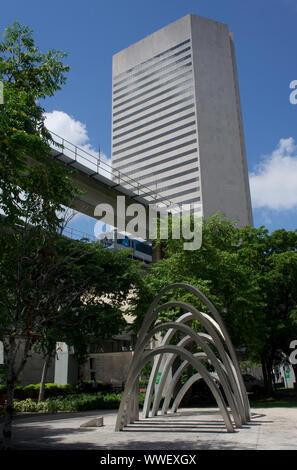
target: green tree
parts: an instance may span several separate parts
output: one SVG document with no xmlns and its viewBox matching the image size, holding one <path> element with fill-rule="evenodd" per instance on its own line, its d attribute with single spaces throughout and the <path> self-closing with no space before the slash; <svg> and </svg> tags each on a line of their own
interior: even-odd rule
<svg viewBox="0 0 297 470">
<path fill-rule="evenodd" d="M 83 363 L 86 359 L 90 342 L 98 344 L 123 330 L 126 326 L 123 316 L 126 300 L 132 290 L 137 288 L 140 273 L 138 264 L 132 260 L 127 252 L 119 251 L 104 250 L 99 242 L 90 244 L 83 242 L 61 240 L 55 258 L 51 260 L 52 274 L 43 291 L 43 308 L 45 314 L 43 322 L 37 326 L 36 331 L 37 336 L 36 347 L 41 350 L 45 358 L 45 369 L 55 350 L 56 342 L 61 341 L 73 346 L 76 358 L 79 364 Z M 43 398 L 44 380 L 41 380 L 39 401 Z M 36 299 L 41 288 L 36 286 Z M 45 302 L 48 308 L 44 309 Z M 43 376 L 47 375 L 45 370 Z"/>
<path fill-rule="evenodd" d="M 72 200 L 76 193 L 71 183 L 69 171 L 57 165 L 49 158 L 51 137 L 44 124 L 44 110 L 40 104 L 42 99 L 48 96 L 52 96 L 66 81 L 65 73 L 70 69 L 62 63 L 65 54 L 59 51 L 51 50 L 43 54 L 35 44 L 32 35 L 32 31 L 16 22 L 12 27 L 6 29 L 0 47 L 0 79 L 4 85 L 4 103 L 1 107 L 0 120 L 0 207 L 7 217 L 1 223 L 13 227 L 22 217 L 30 215 L 30 222 L 38 224 L 55 231 L 59 220 L 59 211 Z"/>
<path fill-rule="evenodd" d="M 254 312 L 252 318 L 255 328 L 250 338 L 245 339 L 252 358 L 261 361 L 267 392 L 272 393 L 273 376 L 272 372 L 273 364 L 279 357 L 279 350 L 283 351 L 288 356 L 290 352 L 289 347 L 291 341 L 297 337 L 296 311 L 297 303 L 297 231 L 276 230 L 270 234 L 262 227 L 258 229 L 246 227 L 240 230 L 241 242 L 239 253 L 239 262 L 251 267 L 253 274 L 253 281 L 257 285 L 263 301 Z M 296 378 L 297 374 L 296 366 L 294 367 Z M 247 316 L 246 322 L 250 321 Z"/>
<path fill-rule="evenodd" d="M 7 392 L 8 392 L 4 430 L 6 434 L 11 427 L 14 383 L 28 360 L 32 349 L 42 352 L 45 358 L 44 379 L 49 359 L 54 354 L 56 342 L 61 341 L 74 346 L 75 354 L 80 363 L 85 360 L 90 342 L 99 343 L 117 333 L 125 326 L 122 307 L 132 289 L 136 289 L 139 267 L 126 252 L 105 250 L 100 243 L 88 243 L 81 241 L 75 241 L 64 238 L 58 233 L 51 240 L 45 232 L 47 243 L 40 248 L 40 235 L 36 237 L 35 231 L 40 228 L 29 226 L 16 229 L 11 233 L 0 231 L 0 252 L 3 256 L 0 271 L 1 288 L 0 293 L 0 338 L 4 344 L 6 362 L 8 369 Z M 11 250 L 12 242 L 15 238 L 17 229 L 24 242 L 21 250 Z M 41 385 L 41 397 L 44 390 Z"/>
<path fill-rule="evenodd" d="M 140 317 L 152 299 L 154 295 L 167 285 L 173 282 L 185 282 L 193 285 L 202 290 L 216 306 L 224 318 L 231 316 L 231 312 L 238 306 L 249 311 L 254 307 L 255 295 L 242 297 L 242 292 L 256 294 L 256 287 L 250 283 L 247 287 L 246 281 L 249 271 L 249 267 L 237 264 L 238 238 L 238 230 L 234 224 L 219 216 L 214 216 L 207 222 L 203 221 L 203 232 L 202 245 L 199 250 L 184 250 L 184 238 L 178 239 L 159 240 L 164 258 L 150 268 L 150 274 L 143 279 L 143 287 L 144 292 L 135 310 Z M 174 294 L 180 300 L 191 301 L 200 308 L 206 308 L 197 300 L 182 290 Z M 236 329 L 236 324 L 232 322 L 232 327 Z M 256 295 L 257 302 L 260 296 Z"/>
<path fill-rule="evenodd" d="M 203 222 L 202 247 L 197 251 L 188 251 L 183 249 L 184 240 L 158 240 L 164 257 L 152 267 L 149 275 L 143 278 L 142 295 L 137 301 L 136 312 L 140 321 L 153 297 L 165 286 L 174 282 L 187 282 L 197 287 L 214 303 L 224 320 L 235 346 L 245 348 L 248 358 L 261 363 L 267 392 L 272 393 L 272 373 L 273 361 L 277 358 L 279 348 L 288 354 L 290 341 L 297 338 L 296 319 L 297 293 L 297 231 L 278 230 L 270 234 L 264 227 L 256 228 L 251 227 L 237 228 L 235 223 L 229 222 L 221 215 L 217 215 Z M 173 295 L 184 301 L 190 300 L 200 309 L 206 308 L 187 293 L 182 290 Z M 172 311 L 163 313 L 165 319 L 175 319 L 176 312 Z M 168 293 L 164 300 L 169 299 L 172 294 Z"/>
<path fill-rule="evenodd" d="M 32 280 L 24 275 L 28 270 L 28 266 L 40 262 L 40 254 L 51 246 L 59 228 L 64 209 L 78 193 L 72 185 L 69 171 L 55 164 L 50 157 L 51 149 L 51 137 L 44 124 L 43 109 L 40 103 L 43 98 L 53 95 L 65 82 L 68 69 L 62 62 L 66 54 L 53 50 L 42 53 L 34 42 L 32 31 L 16 22 L 5 31 L 0 47 L 0 79 L 4 85 L 4 102 L 0 108 L 0 208 L 4 215 L 1 219 L 1 233 L 9 234 L 1 248 L 0 276 L 1 280 L 1 326 L 6 335 L 6 356 L 8 361 L 7 380 L 8 395 L 4 427 L 4 447 L 10 447 L 13 395 L 16 377 L 26 361 L 28 352 L 32 346 L 33 336 L 27 336 L 24 341 L 23 358 L 17 369 L 14 362 L 20 345 L 18 340 L 20 328 L 20 324 L 30 326 L 30 305 L 32 298 L 21 295 L 28 286 L 29 291 Z"/>
<path fill-rule="evenodd" d="M 44 124 L 44 110 L 40 104 L 42 99 L 52 95 L 65 83 L 68 67 L 63 64 L 64 53 L 53 50 L 42 53 L 34 42 L 32 31 L 16 22 L 12 27 L 6 29 L 3 40 L 0 44 L 0 79 L 4 84 L 4 103 L 0 109 L 0 208 L 4 214 L 1 218 L 0 243 L 0 338 L 4 343 L 7 368 L 7 401 L 3 432 L 3 448 L 10 448 L 14 389 L 17 378 L 27 361 L 33 347 L 37 348 L 47 356 L 51 353 L 57 340 L 74 345 L 79 360 L 84 359 L 91 332 L 94 341 L 111 335 L 122 327 L 121 303 L 137 280 L 134 265 L 125 253 L 113 253 L 108 250 L 102 250 L 101 246 L 69 241 L 62 237 L 65 209 L 78 195 L 78 191 L 72 186 L 71 173 L 51 159 L 51 137 Z"/>
</svg>

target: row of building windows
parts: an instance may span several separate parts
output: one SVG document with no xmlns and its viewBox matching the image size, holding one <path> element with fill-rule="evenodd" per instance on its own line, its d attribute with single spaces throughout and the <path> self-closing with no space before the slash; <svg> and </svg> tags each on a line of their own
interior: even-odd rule
<svg viewBox="0 0 297 470">
<path fill-rule="evenodd" d="M 191 54 L 188 54 L 178 59 L 175 59 L 172 63 L 168 64 L 154 71 L 149 73 L 144 76 L 137 78 L 134 75 L 133 78 L 134 78 L 133 82 L 123 86 L 122 87 L 115 90 L 113 90 L 113 95 L 117 95 L 116 94 L 135 86 L 136 84 L 140 83 L 145 80 L 166 70 L 168 70 L 172 67 L 174 67 L 179 64 L 180 64 L 186 60 L 191 58 Z"/>
<path fill-rule="evenodd" d="M 144 185 L 148 188 L 147 196 L 154 196 L 157 192 L 157 199 L 153 202 L 160 203 L 173 199 L 191 198 L 182 202 L 183 204 L 198 203 L 200 199 L 198 156 L 195 119 L 191 49 L 190 38 L 113 77 L 113 152 L 112 159 L 115 172 L 123 170 L 128 175 L 139 181 L 145 181 Z M 164 192 L 171 192 L 170 196 L 165 196 Z M 179 178 L 187 178 L 179 182 Z M 189 159 L 185 160 L 188 155 Z"/>
<path fill-rule="evenodd" d="M 115 120 L 113 120 L 113 125 L 137 115 L 142 112 L 142 115 L 133 121 L 129 121 L 119 127 L 112 129 L 117 130 L 126 126 L 130 126 L 133 122 L 137 122 L 141 119 L 144 119 L 156 114 L 155 110 L 148 114 L 144 115 L 143 113 L 148 110 L 151 110 L 151 108 L 161 104 L 164 102 L 180 96 L 184 94 L 189 93 L 189 89 L 185 89 L 178 92 L 166 98 L 161 100 L 156 103 L 152 104 L 137 110 L 129 114 Z M 169 104 L 164 107 L 158 109 L 158 112 L 161 112 L 177 105 L 193 99 L 193 94 L 192 94 Z"/>
<path fill-rule="evenodd" d="M 167 176 L 163 178 L 159 178 L 159 174 L 162 172 L 166 172 L 170 170 L 174 169 L 175 165 L 173 165 L 173 168 L 166 168 L 159 171 L 158 171 L 156 175 L 158 177 L 152 181 L 143 183 L 149 187 L 154 185 L 157 190 L 158 185 L 164 182 L 168 182 L 168 181 L 173 179 L 180 178 L 187 175 L 192 174 L 197 170 L 198 172 L 198 168 L 195 169 L 193 168 L 188 169 L 181 172 L 172 174 Z M 150 180 L 155 177 L 155 173 L 151 173 L 149 174 L 136 179 L 140 180 L 139 181 L 146 178 L 150 178 Z M 186 162 L 182 162 L 180 166 L 184 166 Z M 196 177 L 197 181 L 199 180 L 199 176 Z M 196 164 L 197 160 L 197 159 L 193 160 Z M 156 185 L 157 182 L 157 187 Z"/>
<path fill-rule="evenodd" d="M 156 144 L 153 145 L 144 149 L 141 149 L 131 154 L 120 157 L 116 160 L 116 162 L 125 160 L 130 159 L 133 157 L 140 155 L 148 151 L 150 151 L 158 148 L 161 146 L 167 145 L 176 141 L 190 136 L 191 135 L 196 134 L 196 129 L 193 129 L 193 130 L 163 141 L 163 142 Z M 113 154 L 113 155 L 119 153 L 119 151 Z M 186 144 L 182 144 L 183 147 Z M 169 148 L 168 151 L 170 151 Z"/>
<path fill-rule="evenodd" d="M 172 160 L 176 159 L 185 155 L 189 155 L 193 153 L 196 153 L 197 149 L 193 149 L 178 155 L 174 155 L 161 161 L 154 162 L 136 169 L 124 173 L 131 176 L 139 172 L 143 173 L 143 171 L 148 170 L 152 170 L 152 168 L 160 165 L 163 163 L 168 163 L 172 162 Z M 197 157 L 191 159 L 186 162 L 182 161 L 165 167 L 165 168 L 155 170 L 158 175 L 165 172 L 174 170 L 185 166 L 189 164 L 197 163 Z M 151 171 L 146 174 L 137 177 L 138 181 L 152 176 L 156 176 L 154 172 Z M 189 170 L 193 172 L 193 169 Z"/>
<path fill-rule="evenodd" d="M 195 112 L 194 112 L 181 116 L 176 119 L 167 122 L 163 124 L 150 129 L 144 132 L 137 134 L 134 135 L 126 139 L 113 144 L 113 148 L 114 148 L 132 141 L 133 140 L 144 137 L 144 136 L 149 134 L 153 132 L 156 132 L 169 126 L 171 126 L 180 122 L 184 120 L 195 116 Z M 177 131 L 178 130 L 182 128 L 181 126 L 180 128 L 176 128 L 170 131 L 168 131 L 168 133 Z M 149 140 L 152 140 L 156 138 L 158 138 L 158 136 L 154 136 Z M 144 141 L 143 141 L 136 145 L 140 145 L 146 142 Z M 178 110 L 178 111 L 173 114 L 180 114 L 180 110 Z M 133 134 L 136 130 L 134 127 L 133 132 Z"/>
<path fill-rule="evenodd" d="M 192 204 L 198 202 L 202 201 L 201 200 L 201 197 L 199 196 L 200 197 L 191 198 L 187 200 L 183 200 L 182 203 L 183 204 Z M 202 208 L 198 209 L 201 210 L 201 209 Z"/>
<path fill-rule="evenodd" d="M 161 61 L 156 64 L 150 66 L 136 73 L 131 74 L 130 76 L 125 79 L 125 82 L 128 82 L 128 85 L 132 84 L 131 85 L 139 83 L 140 78 L 144 77 L 144 79 L 148 78 L 153 71 L 157 73 L 162 69 L 170 70 L 172 64 L 175 65 L 177 64 L 177 57 L 183 55 L 181 54 L 186 54 L 190 59 L 191 55 L 191 48 L 189 47 Z M 113 84 L 113 95 L 116 90 Z M 146 76 L 142 75 L 146 72 Z M 167 62 L 170 60 L 171 58 L 171 62 Z M 159 67 L 156 71 L 156 67 Z M 186 57 L 184 56 L 179 58 Z M 158 66 L 162 65 L 162 67 Z"/>
<path fill-rule="evenodd" d="M 187 190 L 178 192 L 179 193 L 175 196 L 178 196 L 179 198 L 185 195 L 191 194 L 192 193 L 197 194 L 198 190 L 200 190 L 200 187 L 195 188 L 197 189 L 192 188 Z M 172 195 L 163 196 L 161 197 L 156 199 L 155 202 L 158 203 L 168 200 L 168 198 L 170 198 L 174 199 L 174 194 Z M 190 198 L 192 199 L 188 200 L 191 202 L 195 202 L 195 199 Z M 196 201 L 200 200 L 200 197 L 198 197 L 197 199 L 196 197 Z M 183 201 L 183 203 L 188 203 L 187 201 Z"/>
<path fill-rule="evenodd" d="M 165 132 L 152 136 L 148 139 L 135 143 L 132 145 L 119 150 L 113 152 L 113 155 L 117 155 L 123 152 L 125 152 L 137 147 L 141 145 L 144 145 L 153 141 L 157 139 L 159 139 L 171 134 L 182 130 L 192 126 L 195 124 L 195 121 L 191 121 L 187 123 L 169 130 Z M 113 148 L 114 147 L 122 144 L 123 142 L 119 142 L 121 143 L 114 144 Z M 143 133 L 146 134 L 151 133 L 153 130 Z M 129 140 L 133 140 L 132 137 L 131 139 L 127 139 L 125 142 L 128 142 Z M 176 139 L 180 138 L 180 136 L 177 136 Z M 152 148 L 153 147 L 149 147 L 148 150 Z M 159 145 L 163 145 L 163 142 L 162 144 Z M 177 121 L 180 122 L 180 120 Z M 168 125 L 170 125 L 169 122 Z"/>
<path fill-rule="evenodd" d="M 149 94 L 162 89 L 162 87 L 168 87 L 168 84 L 175 82 L 191 74 L 192 70 L 188 70 L 184 71 L 183 69 L 183 73 L 180 74 L 175 76 L 169 80 L 164 81 L 164 82 L 157 85 L 129 98 L 121 102 L 114 105 L 112 109 L 116 109 L 118 108 L 142 97 Z M 147 98 L 149 99 L 153 99 L 153 95 Z M 166 88 L 166 92 L 169 89 L 171 88 Z M 176 86 L 180 85 L 181 84 L 177 84 Z M 162 95 L 165 92 L 163 91 Z M 159 96 L 161 95 L 156 95 Z M 139 103 L 138 101 L 137 104 Z"/>
<path fill-rule="evenodd" d="M 193 79 L 192 77 L 188 79 L 183 81 L 182 82 L 160 91 L 154 95 L 146 98 L 118 111 L 113 113 L 113 116 L 117 116 L 136 107 L 136 106 L 140 106 L 163 95 L 182 87 L 184 88 L 186 85 L 187 89 L 193 88 L 189 85 L 193 83 Z M 165 99 L 160 101 L 157 103 L 151 103 L 150 107 L 151 106 L 157 106 L 155 105 L 160 104 L 164 101 L 171 99 L 171 97 L 166 97 Z M 143 112 L 143 108 L 140 108 L 139 112 Z M 157 90 L 160 87 L 156 87 Z M 120 106 L 122 105 L 118 105 L 116 106 Z"/>
<path fill-rule="evenodd" d="M 139 130 L 144 128 L 149 125 L 152 125 L 165 119 L 167 119 L 177 114 L 177 113 L 181 113 L 190 109 L 194 107 L 194 103 L 182 107 L 175 110 L 171 112 L 156 118 L 137 126 L 116 135 L 113 135 L 113 140 L 115 140 L 131 133 L 131 131 L 135 132 Z M 133 121 L 120 127 L 125 127 L 123 126 L 131 125 L 134 123 L 139 122 L 139 118 Z M 155 116 L 157 114 L 154 112 L 149 114 L 151 115 L 149 116 Z"/>
<path fill-rule="evenodd" d="M 150 192 L 146 193 L 147 195 L 151 195 L 156 193 L 161 194 L 166 191 L 169 191 L 176 188 L 184 186 L 190 184 L 197 183 L 198 179 L 198 177 L 197 177 L 186 180 L 176 183 L 167 186 L 159 187 L 158 185 L 157 190 L 153 190 Z M 199 190 L 200 188 L 195 187 L 195 188 L 192 187 L 191 191 L 198 189 Z M 159 179 L 158 182 L 159 183 L 160 183 Z"/>
<path fill-rule="evenodd" d="M 127 92 L 113 98 L 113 102 L 118 101 L 128 96 L 153 84 L 161 81 L 165 79 L 163 83 L 160 83 L 156 86 L 137 95 L 136 95 L 128 100 L 124 101 L 116 106 L 119 106 L 135 98 L 140 97 L 159 88 L 160 87 L 172 82 L 183 76 L 191 71 L 188 67 L 192 65 L 192 61 L 180 67 L 177 67 L 169 72 L 160 75 L 154 79 L 139 86 Z M 180 72 L 185 72 L 177 76 L 177 75 L 171 79 L 166 79 L 169 76 Z"/>
<path fill-rule="evenodd" d="M 195 138 L 181 144 L 168 148 L 157 153 L 152 155 L 148 155 L 142 158 L 137 160 L 137 162 L 132 163 L 140 163 L 145 162 L 151 159 L 157 158 L 164 155 L 168 153 L 175 153 L 172 155 L 166 159 L 158 160 L 157 164 L 165 163 L 171 160 L 175 159 L 180 158 L 189 154 L 195 151 L 195 149 L 188 150 L 181 154 L 177 155 L 175 151 L 190 145 L 197 143 L 197 139 Z M 116 169 L 119 170 L 126 168 L 131 167 L 131 162 L 129 162 L 119 166 L 117 164 Z M 154 166 L 154 163 L 150 163 L 146 167 L 142 166 L 140 169 L 141 171 L 146 168 Z M 133 174 L 130 171 L 129 174 Z M 127 172 L 124 173 L 128 174 Z"/>
<path fill-rule="evenodd" d="M 184 41 L 160 53 L 137 65 L 119 74 L 115 75 L 114 76 L 115 81 L 116 80 L 122 76 L 124 76 L 133 72 L 134 75 L 137 74 L 137 70 L 138 70 L 146 64 L 147 64 L 154 61 L 163 56 L 179 48 L 189 43 L 190 43 L 190 39 L 188 39 Z M 114 86 L 115 86 L 123 82 L 123 80 L 118 81 L 114 82 Z"/>
</svg>

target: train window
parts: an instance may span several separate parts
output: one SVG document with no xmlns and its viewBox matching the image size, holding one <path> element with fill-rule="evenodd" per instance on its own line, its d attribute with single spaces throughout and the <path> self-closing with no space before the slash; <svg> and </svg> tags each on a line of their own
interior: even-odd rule
<svg viewBox="0 0 297 470">
<path fill-rule="evenodd" d="M 129 247 L 129 239 L 130 238 L 126 237 L 123 239 L 121 238 L 117 239 L 117 244 L 119 244 L 125 247 Z"/>
<path fill-rule="evenodd" d="M 152 247 L 148 244 L 136 241 L 134 241 L 135 247 L 135 251 L 137 251 L 151 256 L 152 254 Z"/>
</svg>

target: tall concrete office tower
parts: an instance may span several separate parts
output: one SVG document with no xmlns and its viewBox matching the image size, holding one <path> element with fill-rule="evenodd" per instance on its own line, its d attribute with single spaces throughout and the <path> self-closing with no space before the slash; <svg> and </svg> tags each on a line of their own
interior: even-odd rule
<svg viewBox="0 0 297 470">
<path fill-rule="evenodd" d="M 239 221 L 241 225 L 253 225 L 246 157 L 233 37 L 227 25 L 193 15 L 188 15 L 112 56 L 113 58 L 112 131 L 112 162 L 113 168 L 130 176 L 154 193 L 158 193 L 157 202 L 168 201 L 175 203 L 201 203 L 203 216 L 207 217 L 220 210 L 230 219 Z"/>
</svg>

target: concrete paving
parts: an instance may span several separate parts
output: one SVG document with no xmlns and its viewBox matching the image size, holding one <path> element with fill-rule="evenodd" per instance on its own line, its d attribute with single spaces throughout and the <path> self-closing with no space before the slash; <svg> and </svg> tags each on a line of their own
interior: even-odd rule
<svg viewBox="0 0 297 470">
<path fill-rule="evenodd" d="M 15 417 L 14 424 L 14 449 L 79 450 L 126 450 L 188 450 L 211 449 L 244 450 L 297 450 L 297 408 L 277 408 L 253 409 L 251 422 L 232 433 L 227 432 L 218 410 L 214 408 L 202 409 L 188 409 L 181 409 L 174 415 L 159 416 L 136 422 L 126 427 L 124 431 L 114 433 L 114 428 L 116 417 L 116 411 L 97 411 L 77 413 L 61 413 L 54 415 L 20 415 Z M 84 422 L 98 416 L 104 416 L 104 426 L 100 428 L 84 428 L 79 426 Z"/>
</svg>

